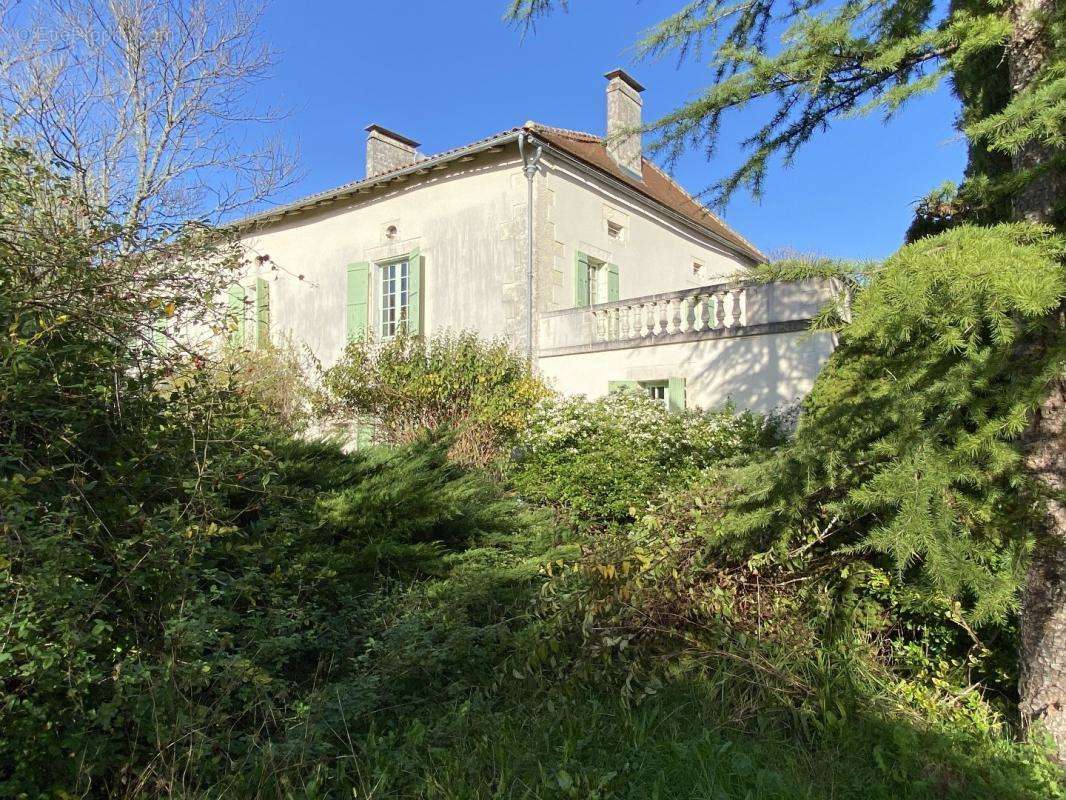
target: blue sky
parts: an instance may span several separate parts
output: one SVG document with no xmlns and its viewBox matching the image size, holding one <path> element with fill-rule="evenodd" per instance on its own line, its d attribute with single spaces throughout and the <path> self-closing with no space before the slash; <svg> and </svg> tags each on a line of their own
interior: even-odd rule
<svg viewBox="0 0 1066 800">
<path fill-rule="evenodd" d="M 370 2 L 366 0 L 275 0 L 265 19 L 264 37 L 280 52 L 273 78 L 256 88 L 262 102 L 282 105 L 292 112 L 273 132 L 298 150 L 303 177 L 278 198 L 282 202 L 363 176 L 364 127 L 373 121 L 420 141 L 423 153 L 431 154 L 531 120 L 602 134 L 605 115 L 603 72 L 621 65 L 645 85 L 645 120 L 664 115 L 708 84 L 710 71 L 699 61 L 634 62 L 631 48 L 639 33 L 681 3 L 626 0 L 572 0 L 571 9 L 542 21 L 527 38 L 502 22 L 505 0 Z M 886 127 L 877 116 L 848 120 L 812 141 L 789 168 L 773 165 L 760 203 L 740 193 L 723 212 L 726 221 L 768 253 L 788 249 L 840 257 L 879 258 L 898 248 L 910 219 L 914 201 L 945 180 L 958 180 L 965 162 L 965 143 L 951 127 L 958 107 L 945 86 L 937 93 L 920 99 Z M 753 128 L 757 118 L 736 116 L 727 129 L 731 133 L 711 163 L 699 152 L 688 153 L 675 169 L 674 176 L 691 192 L 701 191 L 739 161 L 738 139 Z"/>
</svg>

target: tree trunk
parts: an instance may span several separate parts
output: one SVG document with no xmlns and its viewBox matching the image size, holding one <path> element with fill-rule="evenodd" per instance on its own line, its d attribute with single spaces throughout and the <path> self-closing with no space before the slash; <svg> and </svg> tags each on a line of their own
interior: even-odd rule
<svg viewBox="0 0 1066 800">
<path fill-rule="evenodd" d="M 1011 95 L 1016 96 L 1028 89 L 1051 55 L 1050 31 L 1047 26 L 1055 11 L 1055 0 L 1014 0 L 1010 13 L 1013 31 L 1006 47 Z M 1056 205 L 1061 204 L 1066 196 L 1066 173 L 1061 162 L 1056 163 L 1054 156 L 1063 157 L 1041 141 L 1029 141 L 1013 158 L 1013 167 L 1018 173 L 1036 170 L 1031 179 L 1014 197 L 1014 213 L 1017 218 L 1047 224 L 1055 222 Z"/>
<path fill-rule="evenodd" d="M 1066 765 L 1066 508 L 1062 500 L 1066 485 L 1066 376 L 1062 376 L 1049 387 L 1049 392 L 1023 438 L 1028 471 L 1048 490 L 1043 527 L 1038 533 L 1022 599 L 1020 654 L 1020 713 L 1026 730 L 1041 727 L 1053 736 L 1059 762 Z M 1054 12 L 1055 0 L 1016 0 L 1010 11 L 1014 28 L 1007 50 L 1012 96 L 1027 90 L 1050 56 L 1051 48 L 1046 22 Z M 1014 170 L 1031 174 L 1031 179 L 1013 199 L 1016 218 L 1042 223 L 1055 223 L 1055 208 L 1066 196 L 1066 174 L 1051 148 L 1041 142 L 1030 142 L 1014 156 Z M 1049 336 L 1061 335 L 1065 310 L 1061 306 L 1051 324 Z"/>
<path fill-rule="evenodd" d="M 1033 552 L 1022 601 L 1020 656 L 1020 710 L 1023 723 L 1028 730 L 1036 722 L 1050 733 L 1057 747 L 1059 762 L 1066 764 L 1066 507 L 1061 500 L 1066 484 L 1066 448 L 1063 441 L 1063 429 L 1066 422 L 1066 382 L 1058 380 L 1037 413 L 1023 441 L 1026 448 L 1026 465 L 1030 471 L 1051 493 L 1046 506 L 1044 524 Z"/>
</svg>

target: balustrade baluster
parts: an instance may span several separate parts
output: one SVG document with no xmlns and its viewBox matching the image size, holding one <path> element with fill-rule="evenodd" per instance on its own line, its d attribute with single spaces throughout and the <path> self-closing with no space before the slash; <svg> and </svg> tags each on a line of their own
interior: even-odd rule
<svg viewBox="0 0 1066 800">
<path fill-rule="evenodd" d="M 705 323 L 706 305 L 707 295 L 701 293 L 693 297 L 693 330 L 700 333 L 704 328 Z"/>
<path fill-rule="evenodd" d="M 729 327 L 732 328 L 739 326 L 740 314 L 740 297 L 738 289 L 729 289 L 731 303 L 729 317 Z"/>
</svg>

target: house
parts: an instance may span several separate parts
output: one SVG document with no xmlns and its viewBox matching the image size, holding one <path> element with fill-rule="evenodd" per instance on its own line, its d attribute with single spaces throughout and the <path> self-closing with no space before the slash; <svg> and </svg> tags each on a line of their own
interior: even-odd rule
<svg viewBox="0 0 1066 800">
<path fill-rule="evenodd" d="M 764 260 L 762 253 L 643 156 L 640 132 L 643 87 L 621 69 L 606 74 L 606 137 L 529 122 L 434 156 L 421 155 L 415 140 L 374 124 L 367 128 L 365 178 L 244 219 L 234 224 L 249 255 L 250 273 L 231 295 L 232 308 L 245 320 L 234 335 L 247 343 L 285 336 L 308 346 L 326 366 L 335 361 L 353 336 L 390 337 L 403 327 L 418 335 L 471 328 L 486 338 L 502 337 L 533 359 L 541 374 L 561 392 L 597 396 L 622 383 L 639 386 L 668 405 L 714 407 L 731 399 L 741 406 L 766 410 L 803 396 L 833 346 L 829 336 L 806 332 L 807 322 L 826 301 L 825 288 L 814 284 L 752 285 L 736 279 L 744 268 Z"/>
</svg>

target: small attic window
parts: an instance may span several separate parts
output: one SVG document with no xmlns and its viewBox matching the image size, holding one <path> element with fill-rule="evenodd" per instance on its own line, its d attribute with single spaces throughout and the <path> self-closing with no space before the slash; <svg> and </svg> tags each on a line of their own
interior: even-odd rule
<svg viewBox="0 0 1066 800">
<path fill-rule="evenodd" d="M 698 277 L 702 276 L 704 269 L 704 264 L 698 260 L 694 260 L 692 263 L 692 272 L 693 276 Z"/>
<path fill-rule="evenodd" d="M 385 232 L 385 237 L 390 240 L 395 239 L 398 234 L 398 230 L 396 225 L 391 224 L 386 227 Z"/>
<path fill-rule="evenodd" d="M 624 229 L 621 223 L 611 220 L 607 220 L 607 233 L 609 238 L 617 240 L 622 238 L 623 231 Z"/>
</svg>

